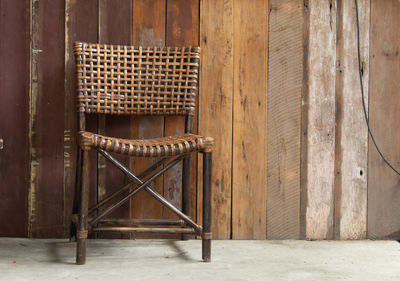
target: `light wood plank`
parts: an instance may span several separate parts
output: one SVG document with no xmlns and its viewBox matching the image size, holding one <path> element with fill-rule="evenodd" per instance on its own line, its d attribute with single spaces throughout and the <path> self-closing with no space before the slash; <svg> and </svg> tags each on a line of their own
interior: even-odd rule
<svg viewBox="0 0 400 281">
<path fill-rule="evenodd" d="M 371 43 L 370 66 L 370 123 L 372 131 L 381 150 L 390 163 L 398 170 L 400 169 L 400 132 L 398 125 L 400 118 L 400 100 L 399 96 L 400 82 L 400 34 L 399 30 L 400 24 L 400 2 L 393 0 L 383 1 L 371 0 Z M 391 170 L 381 159 L 370 140 L 369 144 L 368 189 L 368 238 L 400 239 L 400 177 Z"/>
<path fill-rule="evenodd" d="M 366 239 L 367 199 L 368 131 L 365 121 L 361 97 L 357 53 L 356 17 L 354 1 L 338 1 L 338 5 L 337 56 L 336 89 L 336 123 L 335 176 L 335 239 Z M 361 57 L 363 68 L 363 78 L 365 97 L 365 102 L 368 106 L 369 60 L 369 44 L 370 0 L 358 1 L 360 22 Z"/>
<path fill-rule="evenodd" d="M 307 135 L 305 146 L 307 155 L 306 162 L 302 164 L 307 166 L 305 170 L 307 180 L 303 187 L 306 191 L 307 201 L 305 209 L 306 237 L 310 239 L 328 239 L 333 237 L 334 195 L 333 197 L 334 179 L 335 121 L 335 84 L 336 34 L 336 2 L 327 0 L 310 0 L 307 5 L 308 19 L 308 49 L 306 82 L 308 87 L 306 95 L 307 105 L 307 124 L 302 133 Z"/>
<path fill-rule="evenodd" d="M 234 110 L 233 119 L 233 163 L 232 238 L 237 239 L 265 239 L 266 235 L 266 103 L 266 87 L 267 31 L 267 2 L 259 0 L 255 1 L 244 1 L 234 0 L 234 99 L 233 106 Z"/>
<path fill-rule="evenodd" d="M 202 57 L 199 102 L 199 134 L 212 137 L 216 140 L 213 153 L 212 201 L 213 219 L 212 230 L 214 239 L 229 239 L 231 224 L 231 181 L 232 147 L 233 71 L 233 1 L 224 1 L 202 0 L 201 5 L 201 41 Z M 202 177 L 198 176 L 198 221 L 201 221 Z M 200 158 L 198 174 L 202 175 L 202 162 Z"/>
</svg>

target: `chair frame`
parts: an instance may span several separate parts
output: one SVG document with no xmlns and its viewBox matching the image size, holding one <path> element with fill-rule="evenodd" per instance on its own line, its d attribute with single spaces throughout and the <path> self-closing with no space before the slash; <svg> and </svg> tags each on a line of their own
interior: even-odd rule
<svg viewBox="0 0 400 281">
<path fill-rule="evenodd" d="M 116 232 L 123 233 L 127 232 L 142 233 L 170 233 L 181 234 L 183 239 L 187 239 L 187 235 L 200 235 L 202 239 L 202 259 L 206 262 L 211 261 L 211 187 L 212 165 L 212 141 L 210 144 L 193 152 L 203 154 L 203 213 L 202 226 L 196 223 L 188 216 L 190 207 L 190 161 L 192 152 L 184 153 L 174 156 L 166 156 L 162 158 L 139 175 L 136 175 L 105 150 L 98 147 L 93 148 L 81 143 L 78 152 L 76 181 L 75 204 L 72 220 L 76 230 L 77 247 L 76 252 L 76 264 L 86 264 L 86 248 L 88 232 Z M 89 207 L 89 195 L 90 161 L 89 153 L 92 149 L 99 153 L 131 179 L 131 181 L 93 206 Z M 144 190 L 179 217 L 179 220 L 163 219 L 104 219 L 107 215 L 111 213 L 141 190 Z M 182 212 L 152 188 L 149 184 L 168 170 L 181 161 L 183 162 L 182 183 Z M 194 120 L 193 111 L 179 115 L 185 116 L 185 133 L 192 133 Z M 84 132 L 87 112 L 82 112 L 81 105 L 78 100 L 78 112 L 79 131 Z M 77 57 L 86 43 L 76 42 L 74 50 Z M 88 216 L 107 204 L 110 205 L 96 216 Z M 112 204 L 108 204 L 123 193 L 127 193 L 123 198 Z M 78 86 L 78 97 L 81 90 Z M 153 115 L 147 113 L 139 115 Z M 80 67 L 77 61 L 77 69 Z M 108 46 L 95 44 L 97 46 Z M 122 46 L 113 46 L 119 48 Z"/>
</svg>

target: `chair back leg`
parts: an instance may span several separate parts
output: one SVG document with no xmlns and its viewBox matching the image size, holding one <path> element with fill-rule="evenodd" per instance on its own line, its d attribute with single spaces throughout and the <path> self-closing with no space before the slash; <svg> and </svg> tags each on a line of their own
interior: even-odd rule
<svg viewBox="0 0 400 281">
<path fill-rule="evenodd" d="M 183 159 L 182 174 L 182 209 L 183 213 L 189 216 L 190 204 L 190 197 L 191 199 L 190 192 L 190 171 L 191 157 L 192 156 L 188 155 Z M 182 234 L 182 240 L 187 240 L 190 238 L 188 234 Z"/>
<path fill-rule="evenodd" d="M 202 215 L 203 219 L 202 245 L 202 258 L 204 262 L 211 262 L 211 241 L 212 237 L 211 226 L 211 188 L 212 166 L 212 152 L 204 152 L 203 155 L 203 211 Z"/>
<path fill-rule="evenodd" d="M 78 214 L 77 235 L 76 264 L 85 264 L 86 258 L 86 244 L 88 232 L 88 212 L 89 190 L 89 169 L 90 171 L 89 150 L 84 150 L 83 152 L 81 182 L 80 194 L 78 196 Z"/>
</svg>

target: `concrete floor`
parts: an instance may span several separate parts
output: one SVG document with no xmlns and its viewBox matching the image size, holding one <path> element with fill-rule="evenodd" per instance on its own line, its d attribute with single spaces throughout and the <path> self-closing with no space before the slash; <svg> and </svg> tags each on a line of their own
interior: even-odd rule
<svg viewBox="0 0 400 281">
<path fill-rule="evenodd" d="M 0 280 L 114 280 L 118 281 L 129 280 L 238 280 L 361 280 L 400 280 L 400 243 L 393 241 L 351 241 L 345 242 L 313 241 L 213 241 L 212 263 L 201 262 L 201 241 L 129 240 L 89 240 L 87 264 L 82 266 L 75 265 L 75 244 L 64 240 L 38 240 L 7 238 L 0 238 Z"/>
</svg>

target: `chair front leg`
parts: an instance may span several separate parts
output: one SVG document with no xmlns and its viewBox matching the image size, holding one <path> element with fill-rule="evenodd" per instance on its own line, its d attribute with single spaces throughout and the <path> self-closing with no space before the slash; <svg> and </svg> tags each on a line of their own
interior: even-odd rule
<svg viewBox="0 0 400 281">
<path fill-rule="evenodd" d="M 212 240 L 211 223 L 212 218 L 211 211 L 211 188 L 212 166 L 212 152 L 204 152 L 203 155 L 203 217 L 202 244 L 202 259 L 206 262 L 211 262 L 211 238 Z"/>
<path fill-rule="evenodd" d="M 89 150 L 83 150 L 82 169 L 82 175 L 80 193 L 78 199 L 79 201 L 78 206 L 79 206 L 77 230 L 77 238 L 76 261 L 77 264 L 85 264 L 86 258 L 86 244 L 88 233 L 88 212 L 89 190 L 89 172 L 90 168 L 89 155 Z"/>
</svg>

